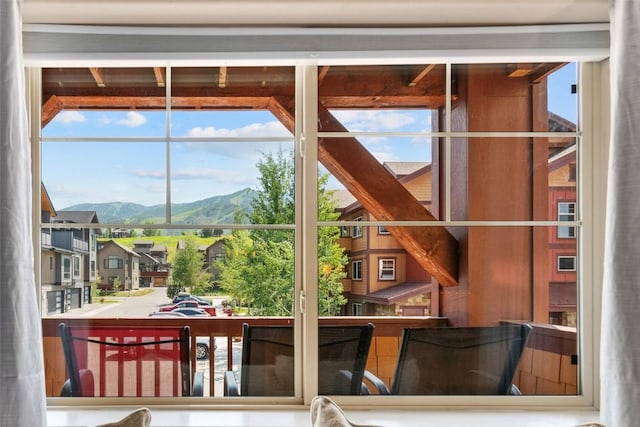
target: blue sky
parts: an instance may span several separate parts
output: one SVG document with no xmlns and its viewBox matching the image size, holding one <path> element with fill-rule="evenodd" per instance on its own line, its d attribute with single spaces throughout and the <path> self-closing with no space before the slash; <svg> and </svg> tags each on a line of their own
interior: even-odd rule
<svg viewBox="0 0 640 427">
<path fill-rule="evenodd" d="M 149 206 L 165 203 L 166 149 L 163 139 L 166 131 L 166 116 L 164 112 L 137 111 L 122 112 L 108 111 L 63 111 L 43 129 L 43 138 L 158 138 L 152 142 L 43 142 L 42 174 L 44 183 L 57 210 L 80 203 L 133 202 Z M 172 203 L 190 202 L 217 195 L 229 194 L 247 187 L 256 188 L 258 174 L 255 165 L 263 153 L 292 149 L 294 141 L 287 130 L 268 111 L 174 111 L 171 118 L 171 137 L 222 138 L 216 141 L 171 142 Z M 430 116 L 427 110 L 359 110 L 333 112 L 350 131 L 377 132 L 424 132 L 430 130 Z M 396 137 L 359 137 L 360 142 L 380 161 L 430 161 L 430 138 Z M 574 122 L 576 118 L 576 96 L 570 93 L 571 84 L 575 83 L 575 64 L 570 64 L 552 75 L 549 80 L 548 109 Z M 279 141 L 223 141 L 230 138 L 256 138 L 279 137 Z M 333 182 L 328 185 L 335 189 L 339 184 Z"/>
</svg>

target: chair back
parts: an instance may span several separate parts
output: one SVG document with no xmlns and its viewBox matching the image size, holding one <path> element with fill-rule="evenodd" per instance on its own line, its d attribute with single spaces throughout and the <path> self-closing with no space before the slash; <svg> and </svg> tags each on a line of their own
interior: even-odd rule
<svg viewBox="0 0 640 427">
<path fill-rule="evenodd" d="M 320 326 L 319 332 L 318 393 L 322 395 L 358 395 L 363 393 L 362 384 L 370 347 L 374 330 L 374 325 L 370 323 L 362 326 Z"/>
<path fill-rule="evenodd" d="M 426 328 L 404 329 L 395 372 L 390 394 L 411 395 L 504 395 L 510 392 L 514 375 L 531 329 L 531 325 L 505 325 L 486 327 Z"/>
<path fill-rule="evenodd" d="M 251 326 L 245 323 L 243 327 L 243 339 L 241 369 L 239 373 L 240 391 L 241 396 L 294 396 L 294 341 L 293 326 Z"/>
<path fill-rule="evenodd" d="M 69 381 L 69 395 L 75 397 L 140 397 L 189 396 L 191 392 L 191 371 L 189 347 L 189 327 L 135 327 L 71 326 L 61 323 L 59 329 L 64 351 Z"/>
<path fill-rule="evenodd" d="M 292 326 L 253 326 L 243 324 L 243 341 L 240 377 L 240 395 L 245 396 L 294 396 L 294 330 Z M 362 326 L 323 326 L 319 328 L 319 393 L 340 395 L 361 394 L 362 382 L 374 328 L 372 324 Z"/>
</svg>

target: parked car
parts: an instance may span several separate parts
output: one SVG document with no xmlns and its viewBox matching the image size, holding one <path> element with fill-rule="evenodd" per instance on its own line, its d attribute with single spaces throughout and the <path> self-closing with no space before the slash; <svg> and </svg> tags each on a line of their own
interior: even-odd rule
<svg viewBox="0 0 640 427">
<path fill-rule="evenodd" d="M 172 311 L 179 308 L 198 308 L 202 309 L 208 313 L 212 316 L 216 316 L 216 308 L 210 305 L 209 306 L 200 304 L 196 301 L 192 300 L 185 300 L 180 302 L 173 304 L 164 305 L 160 307 L 159 311 L 165 312 Z"/>
<path fill-rule="evenodd" d="M 160 311 L 156 312 L 153 312 L 148 315 L 151 317 L 187 317 L 187 315 L 186 314 L 174 311 Z"/>
<path fill-rule="evenodd" d="M 211 317 L 211 315 L 206 311 L 200 308 L 189 307 L 185 307 L 183 308 L 177 308 L 172 311 L 174 311 L 179 313 L 183 313 L 185 315 L 191 317 L 191 316 L 200 317 Z"/>
<path fill-rule="evenodd" d="M 209 337 L 196 337 L 196 358 L 199 360 L 207 359 L 210 354 L 210 342 Z M 213 347 L 215 351 L 217 347 L 214 339 L 212 338 L 214 342 Z"/>
<path fill-rule="evenodd" d="M 210 301 L 202 297 L 194 295 L 192 295 L 186 292 L 180 292 L 178 295 L 173 298 L 172 303 L 174 304 L 187 300 L 194 300 L 198 302 L 202 305 L 212 305 Z"/>
</svg>

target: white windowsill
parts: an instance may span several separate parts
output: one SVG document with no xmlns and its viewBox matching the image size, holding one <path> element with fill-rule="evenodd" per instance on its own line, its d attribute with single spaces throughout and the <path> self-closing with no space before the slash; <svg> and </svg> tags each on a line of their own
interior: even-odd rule
<svg viewBox="0 0 640 427">
<path fill-rule="evenodd" d="M 345 413 L 351 422 L 373 426 L 392 427 L 485 427 L 573 427 L 582 424 L 599 422 L 599 412 L 594 410 L 557 410 L 491 410 L 352 410 L 346 409 Z M 175 427 L 179 426 L 216 427 L 311 427 L 309 410 L 300 409 L 284 410 L 280 409 L 268 410 L 208 409 L 180 409 L 150 408 L 152 413 L 151 427 Z M 48 427 L 69 427 L 94 426 L 98 424 L 117 421 L 127 415 L 133 408 L 84 409 L 66 408 L 48 408 Z"/>
</svg>

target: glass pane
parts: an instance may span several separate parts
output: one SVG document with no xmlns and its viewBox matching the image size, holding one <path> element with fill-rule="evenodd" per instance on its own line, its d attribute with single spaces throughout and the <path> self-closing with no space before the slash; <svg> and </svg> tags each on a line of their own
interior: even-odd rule
<svg viewBox="0 0 640 427">
<path fill-rule="evenodd" d="M 56 210 L 88 210 L 99 211 L 99 220 L 103 223 L 116 223 L 154 221 L 155 223 L 164 222 L 164 204 L 166 200 L 165 164 L 166 166 L 165 144 L 161 142 L 42 142 L 42 179 Z"/>
<path fill-rule="evenodd" d="M 515 362 L 516 370 L 509 373 L 508 393 L 513 383 L 523 395 L 577 394 L 577 366 L 571 363 L 572 355 L 577 354 L 576 339 L 577 275 L 574 267 L 578 262 L 575 242 L 560 245 L 552 237 L 556 227 L 492 227 L 452 227 L 450 231 L 460 246 L 452 255 L 459 262 L 457 281 L 453 286 L 444 286 L 435 279 L 420 253 L 395 237 L 377 234 L 378 227 L 362 227 L 366 242 L 348 237 L 340 237 L 337 241 L 345 256 L 341 260 L 335 255 L 333 265 L 320 257 L 320 313 L 320 326 L 320 340 L 328 346 L 332 336 L 341 332 L 345 338 L 344 351 L 355 360 L 357 352 L 349 349 L 346 327 L 365 327 L 370 321 L 375 327 L 365 367 L 381 380 L 386 388 L 364 381 L 373 394 L 381 391 L 393 394 L 505 394 L 505 388 L 493 390 L 482 379 L 470 380 L 469 389 L 455 382 L 454 372 L 467 372 L 472 369 L 493 372 L 487 361 L 500 359 L 495 349 L 481 350 L 472 357 L 473 368 L 454 367 L 452 371 L 446 371 L 454 352 L 451 346 L 440 358 L 432 360 L 408 359 L 404 365 L 399 360 L 404 328 L 479 327 L 527 323 L 533 328 L 525 333 L 527 340 Z M 320 379 L 326 394 L 354 394 L 346 377 L 338 376 L 327 378 L 323 369 Z M 558 374 L 559 381 L 552 383 L 543 378 L 548 374 L 531 362 L 532 358 L 547 357 L 551 353 L 553 361 L 546 368 Z M 450 372 L 451 380 L 445 388 L 425 389 L 424 383 L 436 388 L 429 376 L 434 370 Z M 322 367 L 342 360 L 329 348 L 319 354 Z M 320 235 L 339 234 L 334 227 L 320 227 Z M 327 246 L 321 237 L 319 251 Z M 505 330 L 497 335 L 504 337 L 509 333 Z M 554 336 L 553 340 L 541 339 L 550 335 Z M 547 325 L 563 325 L 559 329 Z M 417 354 L 424 352 L 418 345 Z M 482 331 L 483 336 L 494 332 Z M 407 357 L 414 351 L 409 347 Z"/>
<path fill-rule="evenodd" d="M 569 203 L 575 210 L 577 189 L 577 157 L 579 150 L 575 138 L 562 137 L 532 138 L 495 137 L 491 138 L 452 138 L 452 219 L 457 220 L 490 221 L 576 221 L 576 211 L 570 214 L 560 214 L 557 207 Z M 443 189 L 434 188 L 434 194 Z"/>
<path fill-rule="evenodd" d="M 163 137 L 166 133 L 166 97 L 164 83 L 155 72 L 156 68 L 45 68 L 42 72 L 42 97 L 43 101 L 42 120 L 44 137 Z"/>
<path fill-rule="evenodd" d="M 576 63 L 505 63 L 501 64 L 469 64 L 452 66 L 452 130 L 459 132 L 488 132 L 565 131 L 549 126 L 545 118 L 548 113 L 560 121 L 565 120 L 575 125 L 577 119 L 576 70 Z"/>
</svg>

